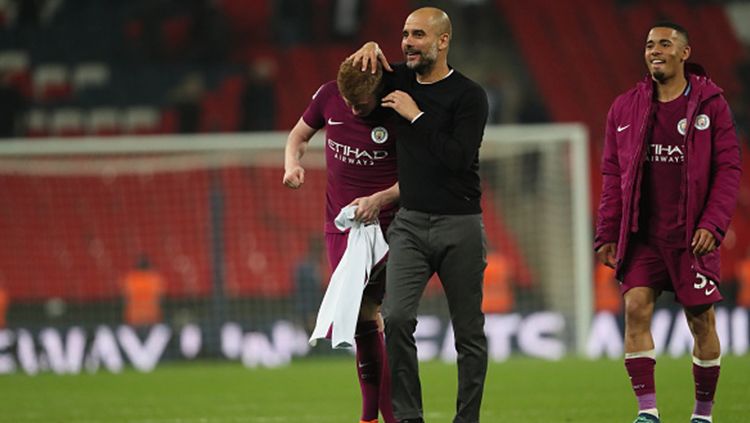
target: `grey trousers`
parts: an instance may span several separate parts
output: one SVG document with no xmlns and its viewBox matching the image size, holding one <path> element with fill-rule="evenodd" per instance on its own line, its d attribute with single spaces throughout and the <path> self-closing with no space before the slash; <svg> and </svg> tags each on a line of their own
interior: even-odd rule
<svg viewBox="0 0 750 423">
<path fill-rule="evenodd" d="M 419 418 L 423 417 L 422 399 L 414 334 L 419 303 L 429 278 L 436 272 L 440 278 L 446 295 L 455 336 L 458 371 L 457 408 L 454 423 L 479 423 L 479 415 L 487 367 L 487 343 L 484 331 L 484 315 L 481 309 L 483 277 L 486 264 L 486 238 L 481 215 L 434 215 L 401 208 L 387 231 L 390 249 L 387 267 L 386 292 L 383 308 L 388 360 L 392 377 L 392 399 L 395 417 L 399 420 Z"/>
</svg>

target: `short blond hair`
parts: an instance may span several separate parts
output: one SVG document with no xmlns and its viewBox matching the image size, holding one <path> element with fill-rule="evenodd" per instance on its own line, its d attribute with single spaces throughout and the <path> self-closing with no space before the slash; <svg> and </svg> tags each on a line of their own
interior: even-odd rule
<svg viewBox="0 0 750 423">
<path fill-rule="evenodd" d="M 380 93 L 382 87 L 383 73 L 382 66 L 379 62 L 376 73 L 372 74 L 369 68 L 365 71 L 361 71 L 359 66 L 352 66 L 352 59 L 346 59 L 340 66 L 337 77 L 337 84 L 340 94 L 347 100 L 352 103 L 358 103 L 367 101 L 371 97 L 377 97 Z"/>
</svg>

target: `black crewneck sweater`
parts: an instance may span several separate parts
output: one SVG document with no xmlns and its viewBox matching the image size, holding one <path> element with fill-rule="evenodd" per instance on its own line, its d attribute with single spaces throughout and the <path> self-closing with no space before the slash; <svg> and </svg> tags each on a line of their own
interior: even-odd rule
<svg viewBox="0 0 750 423">
<path fill-rule="evenodd" d="M 488 104 L 485 92 L 479 85 L 455 70 L 444 79 L 428 84 L 417 83 L 415 72 L 403 64 L 393 65 L 394 73 L 386 73 L 386 93 L 396 89 L 407 92 L 424 113 L 413 123 L 403 119 L 399 121 L 397 134 L 398 172 L 401 206 L 407 209 L 434 214 L 460 215 L 481 213 L 481 193 L 479 173 L 479 150 L 488 114 Z"/>
</svg>

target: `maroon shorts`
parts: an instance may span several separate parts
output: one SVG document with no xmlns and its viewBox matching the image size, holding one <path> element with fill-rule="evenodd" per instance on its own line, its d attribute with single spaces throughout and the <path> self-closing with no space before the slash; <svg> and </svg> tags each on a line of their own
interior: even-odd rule
<svg viewBox="0 0 750 423">
<path fill-rule="evenodd" d="M 326 243 L 329 263 L 332 269 L 335 269 L 343 256 L 347 246 L 348 237 L 348 233 L 326 233 Z M 377 266 L 371 273 L 370 278 L 363 294 L 374 301 L 378 304 L 382 303 L 385 293 L 385 261 L 382 264 Z"/>
<path fill-rule="evenodd" d="M 716 303 L 723 299 L 719 291 L 717 283 L 693 269 L 691 262 L 691 251 L 684 248 L 672 248 L 653 245 L 638 239 L 633 239 L 628 249 L 628 256 L 625 263 L 623 280 L 619 288 L 623 294 L 634 287 L 649 287 L 654 289 L 659 293 L 665 290 L 674 292 L 677 301 L 684 306 L 689 307 Z"/>
</svg>

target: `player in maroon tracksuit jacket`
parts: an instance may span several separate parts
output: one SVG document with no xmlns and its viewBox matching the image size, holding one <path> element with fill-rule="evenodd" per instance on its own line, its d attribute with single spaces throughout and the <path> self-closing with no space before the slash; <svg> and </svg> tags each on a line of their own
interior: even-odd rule
<svg viewBox="0 0 750 423">
<path fill-rule="evenodd" d="M 342 232 L 335 226 L 334 221 L 340 210 L 350 204 L 358 204 L 355 219 L 367 222 L 377 219 L 384 233 L 393 219 L 399 195 L 397 180 L 395 129 L 396 115 L 391 110 L 380 107 L 380 97 L 383 93 L 382 69 L 376 74 L 364 73 L 354 68 L 349 59 L 341 65 L 336 81 L 328 82 L 319 88 L 302 117 L 291 131 L 286 145 L 284 184 L 294 190 L 304 185 L 304 171 L 300 161 L 310 138 L 325 126 L 325 150 L 327 175 L 325 235 L 329 262 L 332 269 L 336 268 L 346 250 L 348 233 Z M 390 398 L 390 377 L 385 352 L 379 308 L 384 296 L 385 284 L 385 270 L 373 272 L 369 283 L 364 292 L 355 333 L 357 368 L 362 394 L 362 408 L 361 423 L 377 423 L 378 410 L 386 423 L 395 423 Z"/>
<path fill-rule="evenodd" d="M 664 21 L 650 29 L 645 46 L 645 62 L 651 75 L 615 100 L 608 113 L 602 164 L 603 186 L 596 229 L 595 246 L 599 260 L 617 271 L 625 301 L 625 365 L 640 407 L 636 423 L 659 422 L 654 383 L 655 351 L 650 327 L 656 298 L 664 290 L 673 291 L 678 302 L 682 305 L 694 339 L 693 366 L 696 399 L 691 423 L 711 423 L 713 399 L 719 375 L 720 345 L 715 326 L 714 303 L 722 299 L 719 289 L 719 246 L 726 233 L 737 199 L 741 172 L 738 142 L 731 113 L 721 89 L 704 74 L 698 65 L 686 64 L 691 52 L 687 31 L 679 25 Z"/>
</svg>

